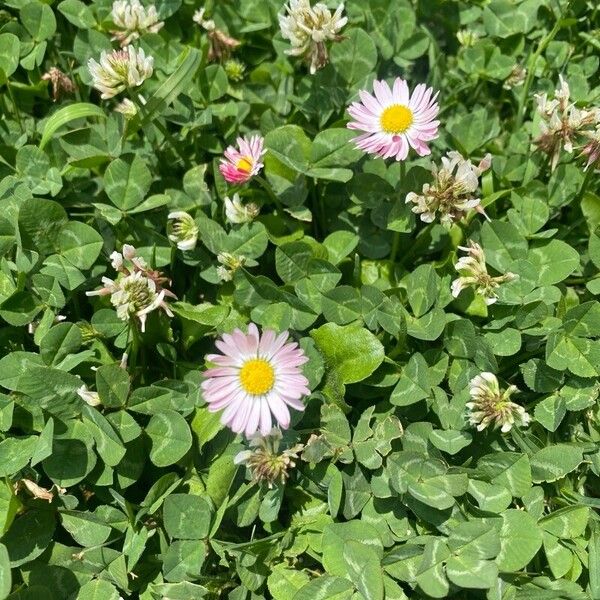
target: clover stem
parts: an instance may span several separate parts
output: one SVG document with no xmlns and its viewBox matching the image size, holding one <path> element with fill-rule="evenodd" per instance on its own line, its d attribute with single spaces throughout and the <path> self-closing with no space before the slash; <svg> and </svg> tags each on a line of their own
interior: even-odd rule
<svg viewBox="0 0 600 600">
<path fill-rule="evenodd" d="M 262 177 L 257 175 L 255 178 L 256 180 L 266 192 L 269 197 L 275 205 L 279 213 L 283 216 L 283 207 L 279 199 L 273 191 L 271 187 L 267 181 Z"/>
</svg>

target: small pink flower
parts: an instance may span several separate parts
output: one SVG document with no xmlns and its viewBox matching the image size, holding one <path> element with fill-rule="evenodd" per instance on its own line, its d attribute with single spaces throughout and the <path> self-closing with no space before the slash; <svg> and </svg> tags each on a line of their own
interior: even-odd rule
<svg viewBox="0 0 600 600">
<path fill-rule="evenodd" d="M 301 366 L 309 360 L 296 342 L 287 342 L 289 335 L 287 331 L 277 335 L 273 330 L 264 330 L 261 336 L 255 323 L 249 323 L 247 335 L 238 329 L 216 341 L 216 346 L 224 354 L 210 354 L 205 358 L 218 366 L 205 370 L 202 386 L 203 394 L 211 412 L 223 410 L 220 421 L 237 433 L 244 432 L 247 437 L 259 430 L 263 436 L 268 435 L 273 425 L 273 416 L 281 428 L 288 429 L 290 422 L 289 406 L 303 412 L 302 397 L 310 393 L 307 379 L 302 374 Z"/>
<path fill-rule="evenodd" d="M 354 139 L 357 148 L 384 158 L 395 157 L 397 161 L 406 160 L 410 146 L 422 157 L 431 153 L 427 143 L 438 137 L 439 122 L 436 118 L 439 108 L 436 99 L 438 94 L 424 84 L 418 84 L 411 95 L 406 81 L 397 77 L 392 88 L 384 81 L 373 81 L 374 95 L 360 89 L 359 94 L 362 102 L 353 102 L 347 111 L 355 120 L 348 123 L 347 128 L 366 132 Z"/>
<path fill-rule="evenodd" d="M 253 176 L 257 175 L 264 165 L 261 161 L 262 156 L 267 152 L 263 149 L 264 139 L 260 136 L 254 136 L 249 139 L 241 137 L 237 139 L 238 149 L 233 146 L 229 146 L 225 152 L 219 168 L 223 176 L 228 183 L 237 184 L 243 184 L 250 180 Z"/>
</svg>

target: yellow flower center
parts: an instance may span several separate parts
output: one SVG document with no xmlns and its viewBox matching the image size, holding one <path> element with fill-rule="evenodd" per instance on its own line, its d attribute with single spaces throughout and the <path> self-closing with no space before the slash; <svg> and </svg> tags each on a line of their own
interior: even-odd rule
<svg viewBox="0 0 600 600">
<path fill-rule="evenodd" d="M 236 167 L 237 169 L 242 171 L 248 173 L 252 170 L 253 164 L 252 158 L 250 157 L 244 156 L 237 161 Z"/>
<path fill-rule="evenodd" d="M 242 387 L 247 393 L 255 395 L 261 395 L 270 391 L 274 385 L 275 379 L 275 373 L 273 368 L 270 363 L 262 359 L 253 359 L 245 362 L 240 371 L 239 377 Z"/>
<path fill-rule="evenodd" d="M 382 112 L 380 119 L 380 124 L 383 131 L 392 134 L 399 134 L 404 132 L 413 124 L 413 114 L 411 110 L 408 106 L 396 104 L 388 107 Z"/>
</svg>

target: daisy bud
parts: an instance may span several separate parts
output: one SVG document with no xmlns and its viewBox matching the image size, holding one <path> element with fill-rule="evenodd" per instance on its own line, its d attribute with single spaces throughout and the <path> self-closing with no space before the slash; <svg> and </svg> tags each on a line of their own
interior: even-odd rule
<svg viewBox="0 0 600 600">
<path fill-rule="evenodd" d="M 278 335 L 273 330 L 264 330 L 261 334 L 254 323 L 249 323 L 247 334 L 236 328 L 231 334 L 224 334 L 215 344 L 222 354 L 210 354 L 205 357 L 207 361 L 216 365 L 203 373 L 204 379 L 201 385 L 204 399 L 210 412 L 222 411 L 221 422 L 237 433 L 244 433 L 248 438 L 259 431 L 263 437 L 271 433 L 273 422 L 283 429 L 289 428 L 291 418 L 289 407 L 299 411 L 304 411 L 303 397 L 309 394 L 308 381 L 302 373 L 302 365 L 308 362 L 308 358 L 296 342 L 290 342 L 287 330 Z"/>
<path fill-rule="evenodd" d="M 249 445 L 251 449 L 239 452 L 234 459 L 234 464 L 243 464 L 249 469 L 254 483 L 266 483 L 271 490 L 277 483 L 284 484 L 289 476 L 289 472 L 296 464 L 297 457 L 304 447 L 301 443 L 280 451 L 282 432 L 277 428 L 273 428 L 269 434 L 263 437 L 261 433 L 255 433 L 249 436 Z"/>
<path fill-rule="evenodd" d="M 155 6 L 151 5 L 144 7 L 139 0 L 116 0 L 112 6 L 112 19 L 118 30 L 112 31 L 113 35 L 112 40 L 118 40 L 121 46 L 125 46 L 139 38 L 143 33 L 156 33 L 163 27 L 164 22 L 160 21 Z"/>
<path fill-rule="evenodd" d="M 339 41 L 343 38 L 338 34 L 348 21 L 347 17 L 343 17 L 344 3 L 340 4 L 333 14 L 325 4 L 318 3 L 311 7 L 310 0 L 290 0 L 289 4 L 285 6 L 285 13 L 278 16 L 282 38 L 289 40 L 292 47 L 285 53 L 292 56 L 302 56 L 309 63 L 311 75 L 322 68 L 329 62 L 327 47 L 325 41 Z"/>
<path fill-rule="evenodd" d="M 501 428 L 502 433 L 508 432 L 514 424 L 524 427 L 529 424 L 531 417 L 522 406 L 510 401 L 510 395 L 517 391 L 516 387 L 512 385 L 506 390 L 501 390 L 496 376 L 488 372 L 484 372 L 470 380 L 470 393 L 472 401 L 466 404 L 470 412 L 469 416 L 470 424 L 476 426 L 479 432 L 491 425 L 494 429 Z"/>
<path fill-rule="evenodd" d="M 414 204 L 412 212 L 419 214 L 422 221 L 429 223 L 433 222 L 438 214 L 442 224 L 448 226 L 472 209 L 485 214 L 480 206 L 480 198 L 476 197 L 479 184 L 479 176 L 491 166 L 491 155 L 487 155 L 477 166 L 473 165 L 470 160 L 466 160 L 457 151 L 452 151 L 442 158 L 442 167 L 433 166 L 434 183 L 430 184 L 424 184 L 420 195 L 412 192 L 407 195 L 406 202 Z"/>
<path fill-rule="evenodd" d="M 77 393 L 84 402 L 90 406 L 97 406 L 101 404 L 100 398 L 98 393 L 93 391 L 88 390 L 87 386 L 84 383 L 77 391 Z"/>
<path fill-rule="evenodd" d="M 468 247 L 459 246 L 459 249 L 467 252 L 467 255 L 459 259 L 455 265 L 455 268 L 458 272 L 460 276 L 452 282 L 452 296 L 457 297 L 464 288 L 473 288 L 475 292 L 483 297 L 487 305 L 491 305 L 497 301 L 496 289 L 503 283 L 514 279 L 518 276 L 509 272 L 503 275 L 495 277 L 490 276 L 487 270 L 484 251 L 479 244 L 469 240 Z"/>
<path fill-rule="evenodd" d="M 223 281 L 231 281 L 236 271 L 246 263 L 246 257 L 242 255 L 236 256 L 226 252 L 218 253 L 217 259 L 221 266 L 217 267 L 217 276 Z"/>
<path fill-rule="evenodd" d="M 260 210 L 258 206 L 253 203 L 243 204 L 240 199 L 239 194 L 235 193 L 232 200 L 231 198 L 225 196 L 224 201 L 226 217 L 231 223 L 238 224 L 251 222 L 259 214 Z"/>
<path fill-rule="evenodd" d="M 195 248 L 197 243 L 199 230 L 192 216 L 182 210 L 169 213 L 168 217 L 169 221 L 168 226 L 168 237 L 170 241 L 176 244 L 178 249 L 185 251 L 191 250 Z"/>
<path fill-rule="evenodd" d="M 229 146 L 226 150 L 219 166 L 219 170 L 227 182 L 231 184 L 242 184 L 247 182 L 253 177 L 257 175 L 264 166 L 261 160 L 266 151 L 264 148 L 264 138 L 260 136 L 254 136 L 248 139 L 241 137 L 237 139 L 238 149 L 233 146 Z"/>
<path fill-rule="evenodd" d="M 109 99 L 128 88 L 140 86 L 153 72 L 153 57 L 146 57 L 142 48 L 137 50 L 130 45 L 121 50 L 115 50 L 109 53 L 102 51 L 99 63 L 90 57 L 88 64 L 88 68 L 93 81 L 93 85 L 101 94 L 101 99 Z"/>
</svg>

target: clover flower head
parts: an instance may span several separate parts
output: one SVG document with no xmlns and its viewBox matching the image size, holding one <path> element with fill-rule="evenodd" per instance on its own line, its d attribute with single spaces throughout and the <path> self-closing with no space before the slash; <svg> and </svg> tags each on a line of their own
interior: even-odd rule
<svg viewBox="0 0 600 600">
<path fill-rule="evenodd" d="M 250 449 L 239 452 L 234 459 L 234 464 L 244 464 L 250 471 L 254 483 L 266 483 L 270 490 L 278 483 L 283 485 L 288 478 L 290 470 L 295 466 L 298 455 L 304 448 L 303 444 L 296 444 L 290 448 L 280 449 L 282 434 L 279 428 L 275 427 L 265 436 L 258 432 L 248 436 Z"/>
<path fill-rule="evenodd" d="M 328 53 L 326 41 L 339 41 L 343 38 L 338 34 L 348 21 L 347 17 L 343 16 L 344 6 L 342 2 L 333 13 L 329 9 L 325 4 L 318 3 L 311 7 L 310 0 L 291 0 L 284 8 L 284 13 L 279 15 L 279 23 L 282 37 L 290 41 L 292 48 L 285 53 L 292 56 L 303 56 L 309 64 L 311 74 L 324 67 L 329 61 Z"/>
<path fill-rule="evenodd" d="M 473 209 L 485 215 L 477 193 L 480 175 L 491 166 L 491 155 L 487 154 L 478 165 L 473 165 L 470 160 L 466 160 L 457 151 L 452 151 L 442 158 L 442 167 L 433 166 L 433 172 L 434 180 L 432 184 L 424 184 L 420 195 L 410 191 L 406 198 L 406 203 L 413 203 L 412 212 L 419 214 L 422 221 L 429 223 L 433 222 L 438 214 L 442 224 L 448 226 L 456 220 L 461 218 L 468 210 Z"/>
<path fill-rule="evenodd" d="M 136 105 L 128 98 L 124 99 L 114 108 L 115 112 L 122 114 L 125 118 L 127 120 L 133 119 L 138 113 L 138 109 Z"/>
<path fill-rule="evenodd" d="M 238 82 L 243 80 L 246 69 L 246 67 L 244 63 L 236 59 L 228 59 L 224 64 L 224 69 L 227 76 L 230 81 Z"/>
<path fill-rule="evenodd" d="M 193 21 L 203 28 L 207 32 L 210 42 L 210 46 L 208 56 L 208 60 L 220 60 L 228 57 L 231 52 L 240 45 L 240 41 L 230 36 L 216 27 L 215 21 L 211 19 L 205 19 L 206 8 L 201 8 L 194 13 L 193 17 Z"/>
<path fill-rule="evenodd" d="M 192 216 L 182 210 L 169 213 L 168 217 L 169 221 L 168 226 L 168 239 L 172 242 L 176 244 L 178 249 L 185 251 L 191 250 L 195 248 L 197 243 L 199 230 L 197 225 Z"/>
<path fill-rule="evenodd" d="M 253 136 L 249 138 L 242 137 L 237 138 L 237 148 L 233 146 L 229 146 L 226 150 L 219 166 L 219 170 L 227 182 L 231 184 L 241 184 L 245 183 L 258 174 L 264 165 L 261 160 L 266 151 L 264 148 L 264 138 L 260 136 Z"/>
<path fill-rule="evenodd" d="M 562 148 L 568 153 L 572 153 L 576 139 L 580 135 L 586 135 L 590 133 L 589 126 L 596 127 L 600 122 L 600 109 L 592 108 L 577 108 L 574 103 L 570 103 L 570 89 L 567 81 L 559 74 L 559 87 L 555 90 L 554 99 L 549 101 L 547 94 L 535 95 L 537 103 L 537 110 L 541 118 L 540 125 L 540 135 L 535 141 L 538 148 L 550 156 L 551 162 L 551 170 L 555 169 L 558 164 Z"/>
<path fill-rule="evenodd" d="M 581 156 L 586 157 L 586 164 L 583 170 L 587 170 L 591 166 L 596 165 L 600 160 L 600 124 L 597 125 L 595 130 L 582 132 L 586 139 L 587 140 L 581 151 Z"/>
<path fill-rule="evenodd" d="M 457 32 L 456 36 L 461 46 L 466 47 L 470 47 L 474 45 L 479 39 L 479 35 L 476 31 L 469 29 L 462 29 Z"/>
<path fill-rule="evenodd" d="M 115 50 L 109 53 L 102 51 L 99 63 L 91 57 L 88 62 L 88 68 L 93 81 L 93 87 L 100 91 L 102 99 L 109 99 L 128 88 L 138 87 L 148 78 L 152 75 L 154 59 L 150 56 L 146 57 L 143 49 L 136 49 L 131 46 L 127 46 L 121 50 Z"/>
<path fill-rule="evenodd" d="M 467 253 L 467 255 L 460 258 L 455 265 L 456 271 L 461 275 L 452 282 L 452 296 L 457 297 L 463 289 L 469 288 L 473 288 L 477 294 L 483 297 L 487 305 L 491 305 L 497 301 L 497 297 L 496 290 L 502 283 L 511 281 L 517 277 L 514 273 L 508 272 L 502 275 L 494 277 L 490 276 L 487 270 L 484 252 L 480 245 L 470 240 L 467 247 L 459 246 L 459 249 Z"/>
<path fill-rule="evenodd" d="M 116 0 L 113 2 L 111 15 L 114 23 L 118 29 L 110 32 L 113 34 L 112 40 L 118 40 L 121 46 L 126 46 L 137 39 L 145 33 L 157 33 L 165 23 L 159 20 L 158 14 L 155 6 L 151 5 L 144 7 L 139 0 Z"/>
<path fill-rule="evenodd" d="M 107 277 L 102 277 L 103 287 L 97 290 L 85 292 L 87 296 L 101 296 L 110 295 L 110 300 L 116 310 L 118 318 L 124 321 L 129 321 L 133 318 L 139 319 L 141 331 L 145 333 L 145 327 L 147 315 L 157 309 L 161 309 L 170 317 L 174 316 L 165 299 L 177 297 L 163 285 L 169 281 L 158 271 L 149 269 L 143 259 L 137 256 L 137 250 L 132 246 L 125 243 L 121 253 L 115 251 L 110 255 L 111 265 L 118 273 L 115 281 Z"/>
<path fill-rule="evenodd" d="M 360 102 L 353 102 L 347 112 L 355 119 L 347 124 L 347 128 L 364 132 L 354 139 L 357 148 L 385 159 L 393 157 L 398 161 L 405 161 L 412 147 L 420 157 L 430 154 L 428 142 L 437 138 L 439 122 L 436 118 L 439 110 L 436 100 L 438 94 L 424 84 L 417 85 L 411 94 L 406 81 L 397 77 L 391 89 L 386 81 L 373 81 L 374 96 L 365 90 L 359 90 Z"/>
<path fill-rule="evenodd" d="M 252 222 L 258 215 L 260 211 L 259 207 L 253 203 L 243 204 L 238 193 L 235 193 L 231 199 L 227 195 L 224 200 L 226 218 L 232 223 L 237 224 Z"/>
<path fill-rule="evenodd" d="M 222 354 L 208 354 L 205 360 L 217 366 L 204 372 L 205 380 L 201 383 L 204 398 L 210 412 L 222 411 L 221 422 L 238 434 L 244 432 L 247 438 L 259 430 L 263 437 L 269 435 L 273 426 L 273 418 L 281 429 L 288 429 L 291 419 L 289 407 L 299 411 L 304 411 L 303 397 L 310 393 L 307 380 L 300 367 L 309 360 L 297 343 L 288 341 L 289 335 L 287 331 L 277 335 L 273 330 L 264 330 L 261 335 L 255 323 L 249 323 L 247 334 L 236 328 L 231 334 L 224 334 L 215 343 Z"/>
<path fill-rule="evenodd" d="M 498 380 L 494 374 L 489 372 L 483 372 L 470 381 L 470 389 L 471 401 L 465 405 L 470 411 L 469 419 L 471 425 L 475 425 L 479 432 L 491 425 L 495 429 L 500 428 L 502 433 L 506 433 L 515 425 L 525 427 L 530 423 L 531 417 L 523 407 L 511 401 L 510 397 L 514 392 L 518 391 L 516 387 L 512 385 L 505 390 L 501 390 Z"/>
<path fill-rule="evenodd" d="M 41 79 L 50 82 L 52 89 L 52 98 L 55 103 L 62 95 L 75 93 L 76 87 L 74 82 L 64 73 L 56 67 L 51 67 L 47 72 L 42 75 Z"/>
<path fill-rule="evenodd" d="M 515 64 L 513 67 L 511 72 L 504 82 L 502 87 L 509 90 L 515 87 L 519 86 L 523 84 L 527 76 L 527 69 L 519 64 Z"/>
<path fill-rule="evenodd" d="M 218 254 L 217 259 L 220 264 L 217 268 L 217 276 L 223 281 L 231 281 L 236 271 L 245 265 L 247 258 L 242 255 L 236 255 L 226 252 L 222 252 Z"/>
</svg>

